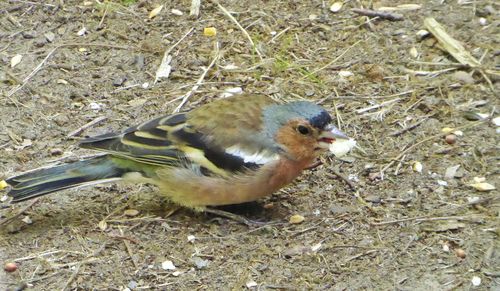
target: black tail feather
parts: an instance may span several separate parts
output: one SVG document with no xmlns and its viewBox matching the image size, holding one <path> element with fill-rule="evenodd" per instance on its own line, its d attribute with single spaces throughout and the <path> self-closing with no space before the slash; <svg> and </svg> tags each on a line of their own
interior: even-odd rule
<svg viewBox="0 0 500 291">
<path fill-rule="evenodd" d="M 13 198 L 11 202 L 16 203 L 58 191 L 71 188 L 95 184 L 109 180 L 119 179 L 124 174 L 124 170 L 117 167 L 107 155 L 47 168 L 43 168 L 26 173 L 7 179 L 6 182 L 12 187 L 8 194 Z"/>
</svg>

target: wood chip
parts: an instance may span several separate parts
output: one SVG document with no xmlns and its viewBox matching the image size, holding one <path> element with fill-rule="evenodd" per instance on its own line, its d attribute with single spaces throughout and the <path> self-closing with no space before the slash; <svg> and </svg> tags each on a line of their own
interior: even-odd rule
<svg viewBox="0 0 500 291">
<path fill-rule="evenodd" d="M 15 56 L 11 58 L 10 64 L 11 68 L 12 68 L 19 64 L 21 61 L 23 57 L 22 55 L 19 54 L 15 55 Z"/>
<path fill-rule="evenodd" d="M 163 8 L 163 5 L 161 5 L 157 7 L 152 10 L 151 11 L 148 16 L 150 20 L 151 19 L 155 17 L 160 13 Z"/>
<path fill-rule="evenodd" d="M 484 192 L 494 190 L 496 189 L 494 185 L 491 184 L 486 182 L 483 182 L 479 183 L 475 183 L 469 185 L 477 190 Z"/>
<path fill-rule="evenodd" d="M 192 0 L 190 10 L 190 16 L 198 17 L 200 12 L 201 0 Z"/>
<path fill-rule="evenodd" d="M 425 27 L 429 30 L 444 48 L 447 52 L 453 56 L 457 61 L 464 65 L 467 65 L 471 67 L 477 67 L 481 65 L 479 61 L 472 56 L 464 47 L 461 43 L 449 35 L 441 24 L 437 22 L 434 18 L 425 18 L 424 23 Z"/>
</svg>

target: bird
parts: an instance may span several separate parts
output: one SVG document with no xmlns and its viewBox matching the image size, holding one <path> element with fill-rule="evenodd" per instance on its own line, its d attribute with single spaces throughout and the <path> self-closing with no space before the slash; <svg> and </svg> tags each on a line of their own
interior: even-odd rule
<svg viewBox="0 0 500 291">
<path fill-rule="evenodd" d="M 269 195 L 292 182 L 338 139 L 347 139 L 346 135 L 332 124 L 332 117 L 323 107 L 308 101 L 278 102 L 265 95 L 247 93 L 215 100 L 188 111 L 161 116 L 121 131 L 108 133 L 83 139 L 79 143 L 80 147 L 97 151 L 99 155 L 73 162 L 40 168 L 0 181 L 9 186 L 8 196 L 12 197 L 12 204 L 62 190 L 122 180 L 134 183 L 143 183 L 155 185 L 160 193 L 180 206 L 202 211 L 208 207 L 252 202 Z"/>
</svg>

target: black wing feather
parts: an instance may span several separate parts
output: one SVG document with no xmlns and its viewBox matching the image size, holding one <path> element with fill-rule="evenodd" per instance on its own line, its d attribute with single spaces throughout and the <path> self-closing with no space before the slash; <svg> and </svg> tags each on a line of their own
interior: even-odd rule
<svg viewBox="0 0 500 291">
<path fill-rule="evenodd" d="M 172 115 L 159 117 L 117 133 L 109 133 L 85 139 L 80 144 L 81 147 L 107 152 L 111 154 L 126 158 L 142 163 L 161 166 L 171 166 L 188 163 L 189 159 L 179 147 L 188 146 L 202 151 L 206 159 L 218 168 L 230 172 L 237 172 L 259 168 L 261 165 L 254 163 L 247 163 L 240 157 L 225 152 L 224 149 L 214 145 L 207 141 L 202 133 L 198 132 L 186 123 L 187 119 L 186 113 L 180 113 Z M 200 168 L 204 170 L 204 174 L 209 173 L 210 166 L 200 164 Z"/>
</svg>

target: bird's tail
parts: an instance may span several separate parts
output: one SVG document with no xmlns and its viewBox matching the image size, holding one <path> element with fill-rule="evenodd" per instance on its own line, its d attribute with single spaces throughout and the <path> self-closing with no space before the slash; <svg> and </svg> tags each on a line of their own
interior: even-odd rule
<svg viewBox="0 0 500 291">
<path fill-rule="evenodd" d="M 0 182 L 5 182 L 12 187 L 8 194 L 13 198 L 11 202 L 15 203 L 69 188 L 81 187 L 110 181 L 119 180 L 126 170 L 117 167 L 113 161 L 109 156 L 105 155 L 71 163 L 44 168 L 37 169 L 8 179 Z"/>
</svg>

